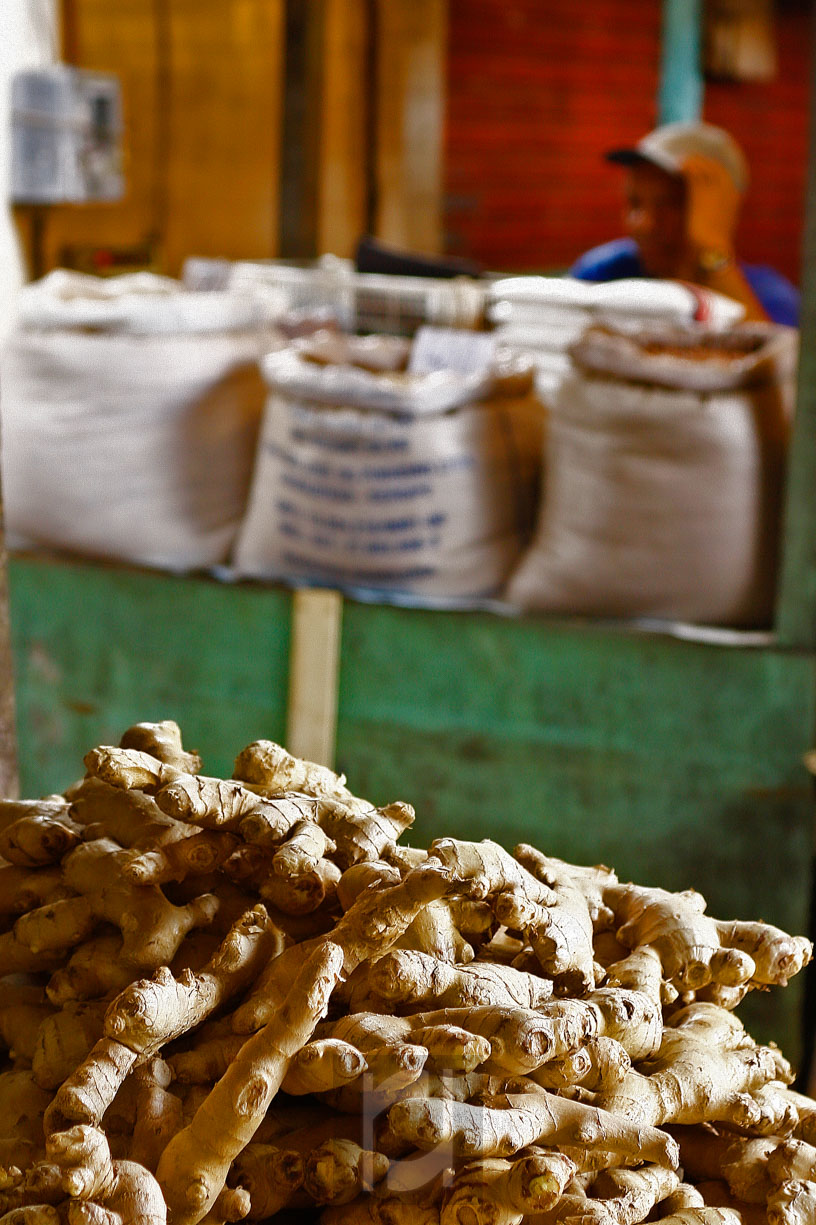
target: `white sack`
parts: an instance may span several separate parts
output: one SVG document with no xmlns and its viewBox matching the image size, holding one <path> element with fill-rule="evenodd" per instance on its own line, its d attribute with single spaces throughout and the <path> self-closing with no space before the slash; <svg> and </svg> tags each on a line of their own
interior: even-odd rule
<svg viewBox="0 0 816 1225">
<path fill-rule="evenodd" d="M 520 400 L 513 398 L 513 386 L 505 381 L 501 399 L 492 378 L 438 372 L 426 376 L 374 373 L 347 365 L 314 365 L 300 350 L 269 356 L 262 365 L 270 388 L 247 516 L 235 553 L 235 570 L 246 576 L 302 578 L 347 586 L 444 599 L 488 596 L 499 590 L 530 531 L 540 446 L 540 411 L 530 395 L 528 370 Z"/>
<path fill-rule="evenodd" d="M 244 510 L 265 391 L 256 364 L 270 342 L 255 310 L 224 295 L 187 294 L 162 278 L 126 277 L 111 281 L 54 273 L 22 294 L 21 322 L 8 340 L 2 365 L 2 467 L 7 534 L 12 547 L 45 547 L 173 569 L 209 567 L 226 560 Z"/>
<path fill-rule="evenodd" d="M 548 421 L 547 483 L 536 538 L 509 584 L 508 599 L 521 607 L 559 613 L 619 617 L 648 616 L 716 624 L 751 625 L 766 623 L 771 614 L 787 415 L 795 368 L 796 332 L 771 325 L 748 325 L 719 337 L 663 328 L 635 339 L 600 328 L 590 330 L 572 351 L 577 367 L 561 386 Z M 743 354 L 727 360 L 682 355 L 687 345 L 727 345 Z"/>
</svg>

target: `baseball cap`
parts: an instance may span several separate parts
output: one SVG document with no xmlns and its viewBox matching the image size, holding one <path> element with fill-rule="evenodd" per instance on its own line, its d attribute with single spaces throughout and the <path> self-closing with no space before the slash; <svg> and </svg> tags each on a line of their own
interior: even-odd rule
<svg viewBox="0 0 816 1225">
<path fill-rule="evenodd" d="M 703 122 L 679 122 L 661 126 L 646 135 L 633 146 L 610 151 L 605 156 L 609 161 L 628 166 L 642 161 L 649 162 L 673 174 L 679 174 L 686 158 L 692 155 L 703 155 L 720 163 L 728 172 L 737 190 L 743 193 L 748 184 L 749 174 L 746 158 L 734 139 L 722 128 Z"/>
</svg>

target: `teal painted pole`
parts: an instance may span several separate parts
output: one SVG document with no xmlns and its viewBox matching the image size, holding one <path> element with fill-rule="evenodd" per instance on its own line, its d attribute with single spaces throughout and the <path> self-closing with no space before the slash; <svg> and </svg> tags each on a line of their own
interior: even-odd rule
<svg viewBox="0 0 816 1225">
<path fill-rule="evenodd" d="M 661 59 L 658 106 L 658 124 L 701 119 L 703 99 L 703 83 L 701 57 L 702 0 L 663 0 Z"/>
</svg>

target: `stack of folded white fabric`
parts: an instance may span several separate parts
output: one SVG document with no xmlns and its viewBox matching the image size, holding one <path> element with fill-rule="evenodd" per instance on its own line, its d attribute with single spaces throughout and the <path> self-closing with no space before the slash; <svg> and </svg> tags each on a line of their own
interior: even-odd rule
<svg viewBox="0 0 816 1225">
<path fill-rule="evenodd" d="M 518 353 L 532 360 L 536 368 L 537 393 L 546 402 L 550 402 L 572 367 L 568 349 L 591 323 L 607 322 L 617 327 L 637 329 L 646 324 L 682 324 L 697 321 L 717 330 L 731 327 L 743 317 L 745 308 L 732 300 L 706 289 L 678 282 L 647 279 L 628 279 L 606 283 L 593 283 L 568 277 L 525 276 L 508 278 L 494 282 L 489 292 L 488 315 L 502 341 Z"/>
</svg>

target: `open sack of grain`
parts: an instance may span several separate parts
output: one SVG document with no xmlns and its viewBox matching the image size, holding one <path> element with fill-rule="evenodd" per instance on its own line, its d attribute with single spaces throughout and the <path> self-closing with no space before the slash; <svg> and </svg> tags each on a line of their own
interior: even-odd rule
<svg viewBox="0 0 816 1225">
<path fill-rule="evenodd" d="M 599 284 L 568 277 L 518 276 L 493 282 L 488 294 L 488 315 L 501 342 L 535 364 L 537 390 L 548 406 L 572 367 L 569 349 L 588 326 L 599 323 L 632 330 L 657 325 L 685 325 L 697 320 L 713 330 L 723 330 L 738 324 L 745 312 L 740 303 L 702 287 L 672 281 L 638 278 Z"/>
<path fill-rule="evenodd" d="M 748 993 L 784 985 L 811 960 L 811 942 L 761 922 L 715 920 L 699 894 L 622 883 L 608 867 L 576 867 L 523 844 L 511 855 L 495 843 L 438 838 L 427 851 L 406 844 L 414 810 L 401 801 L 378 808 L 353 794 L 342 778 L 263 739 L 241 751 L 228 781 L 200 775 L 201 759 L 183 748 L 178 726 L 168 723 L 134 725 L 116 746 L 100 746 L 85 756 L 86 776 L 61 796 L 0 803 L 0 1042 L 6 1053 L 0 1074 L 0 1225 L 189 1225 L 268 1220 L 283 1210 L 324 1225 L 606 1225 L 811 1225 L 816 1218 L 816 1102 L 790 1089 L 794 1072 L 777 1047 L 756 1045 L 733 1011 Z"/>
<path fill-rule="evenodd" d="M 645 616 L 737 626 L 767 625 L 772 613 L 781 496 L 788 429 L 793 404 L 798 332 L 770 324 L 752 324 L 717 333 L 658 326 L 629 333 L 597 325 L 570 348 L 575 367 L 560 388 L 549 417 L 546 483 L 536 537 L 509 583 L 509 600 L 523 608 L 562 613 L 620 617 Z"/>
<path fill-rule="evenodd" d="M 461 374 L 449 369 L 414 375 L 403 370 L 409 348 L 393 337 L 352 338 L 329 334 L 297 342 L 284 352 L 272 354 L 262 364 L 269 391 L 247 515 L 235 550 L 234 567 L 244 576 L 306 578 L 350 587 L 444 599 L 489 596 L 499 590 L 531 532 L 541 455 L 542 411 L 533 394 L 530 366 L 514 361 L 497 361 L 489 371 Z"/>
<path fill-rule="evenodd" d="M 1 358 L 2 470 L 7 536 L 12 547 L 45 547 L 175 569 L 206 567 L 225 561 L 245 507 L 264 394 L 257 361 L 275 342 L 257 302 L 227 293 L 194 294 L 183 290 L 177 282 L 145 274 L 106 279 L 58 271 L 22 292 L 19 319 Z"/>
</svg>

